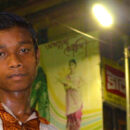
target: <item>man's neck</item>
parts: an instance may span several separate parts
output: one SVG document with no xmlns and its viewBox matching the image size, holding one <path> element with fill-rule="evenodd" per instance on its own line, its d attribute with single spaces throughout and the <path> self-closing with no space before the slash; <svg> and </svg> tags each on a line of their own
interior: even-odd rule
<svg viewBox="0 0 130 130">
<path fill-rule="evenodd" d="M 17 118 L 23 122 L 28 118 L 31 113 L 30 102 L 29 98 L 30 96 L 30 89 L 25 90 L 21 91 L 10 92 L 6 91 L 0 89 L 0 101 L 8 107 L 13 113 Z"/>
</svg>

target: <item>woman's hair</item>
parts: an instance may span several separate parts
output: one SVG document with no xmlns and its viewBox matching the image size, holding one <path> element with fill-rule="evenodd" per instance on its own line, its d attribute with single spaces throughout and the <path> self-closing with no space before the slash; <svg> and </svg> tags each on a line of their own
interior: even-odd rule
<svg viewBox="0 0 130 130">
<path fill-rule="evenodd" d="M 75 63 L 73 64 L 77 65 L 77 63 L 75 59 L 71 59 L 70 61 L 69 59 L 69 65 L 71 65 L 71 63 Z"/>
</svg>

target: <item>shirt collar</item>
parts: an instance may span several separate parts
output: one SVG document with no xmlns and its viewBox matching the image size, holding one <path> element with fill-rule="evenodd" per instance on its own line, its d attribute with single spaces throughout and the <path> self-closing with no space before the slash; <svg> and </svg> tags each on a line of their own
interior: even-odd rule
<svg viewBox="0 0 130 130">
<path fill-rule="evenodd" d="M 16 119 L 18 120 L 19 124 L 23 123 L 17 119 L 17 118 L 9 108 L 3 103 L 1 103 L 1 104 L 5 111 L 9 113 L 11 115 Z M 34 111 L 28 118 L 25 122 L 25 123 L 30 120 L 38 118 L 36 111 Z"/>
</svg>

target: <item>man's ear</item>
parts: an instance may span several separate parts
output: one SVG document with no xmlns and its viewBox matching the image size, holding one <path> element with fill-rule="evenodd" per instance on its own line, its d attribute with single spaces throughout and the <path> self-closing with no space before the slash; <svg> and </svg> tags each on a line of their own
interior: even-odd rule
<svg viewBox="0 0 130 130">
<path fill-rule="evenodd" d="M 36 64 L 38 65 L 39 64 L 40 56 L 40 52 L 39 47 L 36 52 Z"/>
</svg>

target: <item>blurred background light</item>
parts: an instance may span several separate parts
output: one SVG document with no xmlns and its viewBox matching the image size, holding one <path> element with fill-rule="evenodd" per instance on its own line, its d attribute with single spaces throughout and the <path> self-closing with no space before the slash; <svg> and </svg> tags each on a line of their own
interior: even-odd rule
<svg viewBox="0 0 130 130">
<path fill-rule="evenodd" d="M 92 9 L 94 14 L 96 18 L 102 26 L 107 27 L 111 26 L 113 24 L 113 20 L 111 15 L 103 5 L 99 4 L 95 4 Z"/>
</svg>

